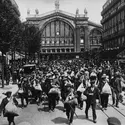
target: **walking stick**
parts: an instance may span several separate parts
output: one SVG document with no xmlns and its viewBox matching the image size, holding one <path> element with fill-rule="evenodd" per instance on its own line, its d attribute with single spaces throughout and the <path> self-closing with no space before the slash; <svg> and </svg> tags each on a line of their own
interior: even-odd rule
<svg viewBox="0 0 125 125">
<path fill-rule="evenodd" d="M 70 103 L 69 104 L 69 105 L 72 111 L 73 111 L 77 118 L 78 118 L 78 116 L 75 111 L 72 107 Z"/>
<path fill-rule="evenodd" d="M 75 111 L 72 107 L 70 103 L 68 103 L 72 111 L 73 111 L 77 118 L 78 118 L 78 116 Z M 63 103 L 64 105 L 64 102 Z"/>
</svg>

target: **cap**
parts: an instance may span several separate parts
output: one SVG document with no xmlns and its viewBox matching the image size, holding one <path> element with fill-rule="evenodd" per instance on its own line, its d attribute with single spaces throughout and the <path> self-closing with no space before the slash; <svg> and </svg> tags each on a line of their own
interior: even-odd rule
<svg viewBox="0 0 125 125">
<path fill-rule="evenodd" d="M 53 84 L 52 85 L 53 88 L 58 88 L 60 86 Z"/>
<path fill-rule="evenodd" d="M 27 78 L 22 79 L 25 81 L 27 81 Z"/>
<path fill-rule="evenodd" d="M 72 87 L 74 85 L 70 84 L 72 83 L 66 82 L 65 86 L 68 87 Z"/>
<path fill-rule="evenodd" d="M 108 76 L 105 74 L 103 74 L 101 78 L 106 78 Z"/>
<path fill-rule="evenodd" d="M 115 117 L 110 117 L 107 119 L 108 125 L 121 125 L 121 123 L 119 119 Z"/>
<path fill-rule="evenodd" d="M 115 76 L 120 77 L 120 72 L 116 71 L 118 72 L 115 72 Z"/>
</svg>

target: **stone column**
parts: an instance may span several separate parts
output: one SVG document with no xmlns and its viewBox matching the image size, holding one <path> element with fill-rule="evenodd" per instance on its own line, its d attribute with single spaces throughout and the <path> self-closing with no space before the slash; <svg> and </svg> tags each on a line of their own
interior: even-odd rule
<svg viewBox="0 0 125 125">
<path fill-rule="evenodd" d="M 76 26 L 76 39 L 75 52 L 80 52 L 80 27 L 78 26 Z"/>
<path fill-rule="evenodd" d="M 90 50 L 90 46 L 89 37 L 89 31 L 87 26 L 85 26 L 85 51 L 86 51 Z"/>
</svg>

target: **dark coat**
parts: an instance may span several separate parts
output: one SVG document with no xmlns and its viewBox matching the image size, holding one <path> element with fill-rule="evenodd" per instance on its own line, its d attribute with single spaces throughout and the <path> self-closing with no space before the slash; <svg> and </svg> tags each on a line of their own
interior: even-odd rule
<svg viewBox="0 0 125 125">
<path fill-rule="evenodd" d="M 122 92 L 121 79 L 120 77 L 116 77 L 113 87 L 114 90 L 120 93 Z"/>
<path fill-rule="evenodd" d="M 101 80 L 98 87 L 101 93 L 102 89 L 106 83 L 106 81 Z"/>
<path fill-rule="evenodd" d="M 5 107 L 9 101 L 8 100 L 6 96 L 2 101 L 0 107 L 0 115 L 2 112 L 2 110 L 4 115 L 5 111 Z"/>
<path fill-rule="evenodd" d="M 84 92 L 84 93 L 87 97 L 87 98 L 86 102 L 91 104 L 95 104 L 96 103 L 96 99 L 99 98 L 99 92 L 98 88 L 94 87 L 94 90 L 92 92 L 91 87 L 88 87 Z"/>
<path fill-rule="evenodd" d="M 1 114 L 3 110 L 3 116 L 6 117 L 10 116 L 10 113 L 8 114 L 5 113 L 5 109 L 6 105 L 10 102 L 9 101 L 7 98 L 6 96 L 2 101 L 0 107 L 0 114 Z M 16 99 L 14 98 L 13 97 L 13 101 L 16 106 L 18 105 L 18 103 Z M 12 113 L 11 116 L 18 116 L 18 114 L 16 114 Z"/>
</svg>

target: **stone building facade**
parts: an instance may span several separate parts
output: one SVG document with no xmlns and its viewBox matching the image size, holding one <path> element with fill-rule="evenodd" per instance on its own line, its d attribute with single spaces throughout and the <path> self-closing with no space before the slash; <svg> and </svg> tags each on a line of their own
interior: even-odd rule
<svg viewBox="0 0 125 125">
<path fill-rule="evenodd" d="M 105 4 L 103 5 L 103 9 L 101 13 L 102 17 L 101 23 L 103 27 L 103 37 L 102 35 L 103 42 L 102 40 L 104 51 L 104 57 L 107 58 L 117 58 L 117 56 L 121 51 L 123 55 L 123 52 L 122 52 L 125 48 L 125 0 L 107 0 Z"/>
<path fill-rule="evenodd" d="M 93 22 L 89 21 L 89 19 L 87 15 L 87 11 L 85 8 L 84 13 L 85 14 L 79 14 L 79 10 L 77 8 L 76 13 L 77 14 L 73 14 L 60 10 L 59 8 L 59 4 L 57 1 L 55 4 L 55 10 L 52 11 L 44 14 L 39 14 L 39 12 L 36 8 L 35 13 L 36 14 L 32 15 L 30 14 L 30 10 L 27 11 L 27 15 L 26 22 L 29 24 L 33 24 L 37 26 L 41 31 L 41 57 L 45 59 L 45 58 L 48 59 L 53 58 L 51 59 L 64 58 L 70 58 L 79 57 L 83 56 L 83 53 L 90 50 L 95 49 L 95 50 L 100 48 L 101 44 L 102 30 L 102 26 Z"/>
</svg>

